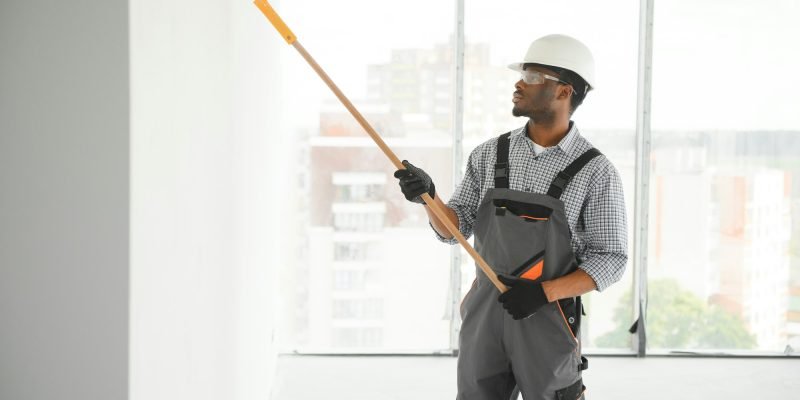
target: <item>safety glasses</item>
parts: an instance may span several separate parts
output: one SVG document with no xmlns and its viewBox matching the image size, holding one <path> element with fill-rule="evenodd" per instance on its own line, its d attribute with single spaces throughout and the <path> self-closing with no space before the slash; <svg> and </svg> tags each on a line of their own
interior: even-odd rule
<svg viewBox="0 0 800 400">
<path fill-rule="evenodd" d="M 522 70 L 521 73 L 521 78 L 523 82 L 529 85 L 538 84 L 543 84 L 546 79 L 567 85 L 572 85 L 556 77 L 533 70 Z M 574 93 L 574 87 L 573 90 Z"/>
</svg>

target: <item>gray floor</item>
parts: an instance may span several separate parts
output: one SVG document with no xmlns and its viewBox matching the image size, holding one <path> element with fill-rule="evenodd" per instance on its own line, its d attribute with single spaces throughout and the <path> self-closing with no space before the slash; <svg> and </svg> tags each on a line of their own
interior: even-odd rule
<svg viewBox="0 0 800 400">
<path fill-rule="evenodd" d="M 584 374 L 588 400 L 667 399 L 671 400 L 718 399 L 770 399 L 791 400 L 800 399 L 800 359 L 678 358 L 650 357 L 644 359 L 590 356 L 590 368 Z M 455 398 L 455 359 L 450 357 L 403 356 L 389 357 L 378 356 L 348 357 L 321 356 L 284 356 L 279 359 L 277 382 L 271 400 L 361 400 L 390 399 L 438 400 Z"/>
</svg>

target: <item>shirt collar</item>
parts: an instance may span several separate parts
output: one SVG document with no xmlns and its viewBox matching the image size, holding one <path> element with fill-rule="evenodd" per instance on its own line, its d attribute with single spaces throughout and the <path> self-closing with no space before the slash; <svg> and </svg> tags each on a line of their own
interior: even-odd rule
<svg viewBox="0 0 800 400">
<path fill-rule="evenodd" d="M 565 136 L 557 145 L 565 154 L 571 155 L 575 149 L 580 135 L 577 125 L 574 121 L 570 121 L 570 128 L 568 132 Z M 526 136 L 526 125 L 524 125 L 511 135 L 521 137 L 525 137 L 529 140 Z"/>
</svg>

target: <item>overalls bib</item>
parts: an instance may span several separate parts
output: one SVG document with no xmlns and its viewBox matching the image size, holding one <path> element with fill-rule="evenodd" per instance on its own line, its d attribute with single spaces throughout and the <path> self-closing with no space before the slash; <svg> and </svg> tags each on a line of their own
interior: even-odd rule
<svg viewBox="0 0 800 400">
<path fill-rule="evenodd" d="M 589 364 L 581 355 L 579 327 L 582 308 L 579 297 L 548 303 L 528 319 L 514 320 L 497 300 L 499 292 L 482 272 L 478 270 L 476 279 L 461 305 L 462 325 L 459 340 L 460 346 L 458 362 L 458 400 L 508 400 L 517 386 L 526 400 L 576 400 L 582 398 L 584 389 L 581 374 Z M 571 247 L 571 235 L 561 194 L 571 179 L 592 159 L 601 154 L 597 149 L 590 149 L 557 175 L 551 185 L 547 195 L 509 189 L 509 171 L 508 158 L 510 132 L 498 138 L 495 187 L 487 191 L 478 209 L 474 230 L 476 250 L 496 272 L 541 281 L 551 280 L 575 271 L 578 263 Z"/>
</svg>

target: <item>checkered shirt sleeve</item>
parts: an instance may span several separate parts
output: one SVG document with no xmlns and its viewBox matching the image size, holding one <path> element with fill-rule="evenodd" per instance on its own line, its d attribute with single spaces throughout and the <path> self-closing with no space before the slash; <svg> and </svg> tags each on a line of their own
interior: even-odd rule
<svg viewBox="0 0 800 400">
<path fill-rule="evenodd" d="M 579 268 L 585 271 L 595 282 L 598 291 L 602 291 L 621 279 L 627 264 L 627 226 L 622 184 L 619 174 L 612 164 L 606 163 L 603 169 L 597 173 L 588 192 L 575 234 L 573 234 L 572 245 L 575 250 L 576 257 L 580 260 Z"/>
<path fill-rule="evenodd" d="M 453 195 L 446 205 L 457 214 L 459 225 L 459 230 L 466 239 L 470 238 L 473 232 L 473 228 L 477 215 L 477 211 L 481 198 L 481 190 L 480 176 L 477 171 L 476 160 L 476 152 L 480 152 L 480 146 L 470 154 L 462 182 L 457 186 Z M 441 241 L 450 244 L 457 244 L 458 240 L 454 237 L 446 239 L 442 236 L 434 229 L 435 236 Z M 485 143 L 482 147 L 486 147 Z"/>
</svg>

